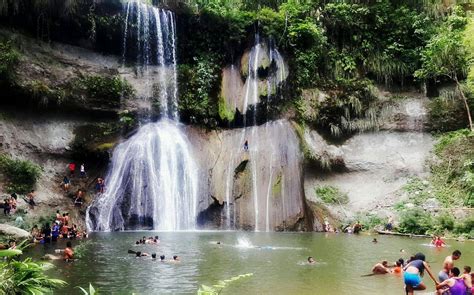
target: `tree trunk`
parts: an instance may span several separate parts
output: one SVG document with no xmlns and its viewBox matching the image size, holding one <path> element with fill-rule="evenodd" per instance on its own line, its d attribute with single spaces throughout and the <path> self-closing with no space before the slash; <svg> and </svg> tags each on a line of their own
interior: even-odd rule
<svg viewBox="0 0 474 295">
<path fill-rule="evenodd" d="M 465 106 L 469 123 L 469 127 L 471 131 L 474 131 L 474 128 L 471 114 L 468 102 L 466 97 L 456 76 L 455 78 L 456 86 L 460 94 Z"/>
</svg>

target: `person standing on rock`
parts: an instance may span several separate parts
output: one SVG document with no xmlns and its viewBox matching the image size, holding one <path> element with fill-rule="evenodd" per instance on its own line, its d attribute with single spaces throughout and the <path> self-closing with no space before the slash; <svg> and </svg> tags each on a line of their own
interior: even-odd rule
<svg viewBox="0 0 474 295">
<path fill-rule="evenodd" d="M 4 200 L 4 204 L 3 207 L 4 211 L 4 215 L 10 215 L 10 202 L 8 198 Z"/>
<path fill-rule="evenodd" d="M 64 191 L 68 192 L 70 187 L 70 179 L 66 176 L 64 176 L 63 181 L 63 187 Z"/>
<path fill-rule="evenodd" d="M 84 162 L 82 165 L 81 163 L 80 170 L 80 174 L 81 178 L 84 178 L 86 175 L 85 167 Z"/>
<path fill-rule="evenodd" d="M 246 140 L 244 144 L 244 151 L 247 152 L 248 150 L 248 140 Z"/>
<path fill-rule="evenodd" d="M 70 176 L 74 176 L 76 165 L 74 162 L 72 162 L 68 164 L 68 168 L 70 173 Z"/>
<path fill-rule="evenodd" d="M 35 191 L 33 190 L 32 189 L 28 195 L 27 194 L 27 198 L 28 204 L 29 204 L 31 209 L 34 209 L 34 206 L 36 206 L 36 204 L 34 200 L 35 196 Z"/>
</svg>

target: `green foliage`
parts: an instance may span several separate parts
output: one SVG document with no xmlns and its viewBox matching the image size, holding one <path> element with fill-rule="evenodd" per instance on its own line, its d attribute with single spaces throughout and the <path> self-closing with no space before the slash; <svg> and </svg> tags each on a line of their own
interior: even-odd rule
<svg viewBox="0 0 474 295">
<path fill-rule="evenodd" d="M 64 281 L 50 278 L 44 274 L 44 271 L 52 267 L 52 264 L 44 263 L 35 263 L 28 258 L 22 261 L 10 260 L 0 262 L 0 293 L 5 295 L 30 294 L 42 294 L 51 292 L 55 288 L 62 286 L 66 284 Z"/>
<path fill-rule="evenodd" d="M 432 182 L 434 189 L 436 198 L 448 206 L 463 206 L 474 207 L 474 133 L 467 130 L 460 130 L 453 132 L 447 133 L 441 136 L 438 143 L 435 147 L 435 152 L 439 159 L 431 165 L 432 175 Z"/>
<path fill-rule="evenodd" d="M 13 249 L 8 249 L 6 250 L 0 250 L 0 258 L 8 257 L 12 257 L 23 254 L 21 250 Z"/>
<path fill-rule="evenodd" d="M 18 52 L 14 49 L 10 41 L 5 42 L 0 42 L 0 78 L 9 79 L 13 77 L 15 67 L 19 61 L 20 56 Z"/>
<path fill-rule="evenodd" d="M 464 234 L 468 236 L 466 237 L 473 239 L 474 237 L 474 216 L 471 215 L 471 216 L 460 222 L 455 224 L 454 231 L 455 233 L 460 234 Z"/>
<path fill-rule="evenodd" d="M 41 173 L 41 168 L 36 164 L 26 160 L 13 159 L 9 156 L 0 154 L 0 170 L 7 178 L 8 182 L 6 186 L 7 192 L 28 193 L 34 186 Z"/>
<path fill-rule="evenodd" d="M 451 231 L 454 229 L 455 223 L 453 216 L 447 213 L 446 213 L 438 216 L 436 219 L 435 231 L 438 232 L 442 232 L 440 231 L 447 230 Z"/>
<path fill-rule="evenodd" d="M 126 80 L 122 79 L 118 76 L 109 77 L 107 76 L 93 75 L 91 76 L 87 76 L 78 79 L 74 82 L 73 91 L 83 97 L 95 99 L 103 101 L 106 103 L 110 101 L 111 102 L 120 101 L 121 98 L 130 98 L 133 94 L 133 88 Z"/>
<path fill-rule="evenodd" d="M 91 285 L 93 284 L 89 284 L 89 290 L 87 290 L 81 287 L 78 287 L 84 295 L 96 295 L 101 294 Z"/>
<path fill-rule="evenodd" d="M 431 190 L 429 181 L 420 179 L 421 178 L 412 178 L 404 185 L 403 190 L 407 193 L 409 197 L 409 201 L 418 206 L 422 205 L 424 201 L 426 201 L 428 198 L 433 197 Z"/>
<path fill-rule="evenodd" d="M 450 80 L 457 80 L 459 75 L 467 72 L 468 64 L 468 55 L 463 43 L 463 29 L 468 22 L 462 10 L 458 7 L 453 14 L 449 16 L 444 25 L 440 27 L 438 33 L 431 38 L 421 54 L 422 68 L 416 71 L 415 76 L 420 79 L 437 78 L 447 78 Z"/>
<path fill-rule="evenodd" d="M 206 55 L 194 57 L 194 64 L 188 65 L 181 65 L 179 69 L 180 80 L 180 88 L 181 94 L 178 105 L 181 115 L 191 122 L 212 126 L 216 124 L 215 119 L 218 113 L 217 107 L 217 102 L 212 99 L 212 93 L 216 94 L 219 80 L 219 67 L 215 60 L 216 56 Z"/>
<path fill-rule="evenodd" d="M 360 225 L 361 223 L 363 229 L 369 229 L 367 230 L 373 229 L 380 225 L 386 224 L 386 220 L 383 219 L 377 215 L 370 212 L 366 212 L 364 213 L 359 213 L 352 219 L 347 222 L 347 224 L 352 224 L 356 222 L 360 222 Z"/>
<path fill-rule="evenodd" d="M 221 293 L 228 285 L 237 281 L 241 279 L 246 278 L 253 276 L 253 273 L 246 273 L 248 274 L 244 274 L 233 277 L 232 278 L 220 281 L 216 284 L 211 286 L 201 285 L 201 286 L 197 292 L 198 295 L 217 295 Z"/>
<path fill-rule="evenodd" d="M 432 217 L 430 213 L 418 208 L 413 208 L 415 209 L 410 209 L 405 211 L 401 213 L 399 226 L 398 230 L 403 233 L 425 234 L 432 229 L 433 223 Z"/>
<path fill-rule="evenodd" d="M 349 199 L 347 194 L 342 192 L 337 188 L 333 186 L 320 186 L 315 188 L 315 191 L 318 197 L 322 198 L 321 199 L 324 203 L 333 204 L 344 204 L 348 203 Z"/>
<path fill-rule="evenodd" d="M 467 122 L 465 112 L 465 107 L 460 99 L 442 96 L 431 99 L 428 105 L 428 127 L 431 131 L 438 132 L 446 132 L 456 130 L 467 127 Z M 474 107 L 474 102 L 470 104 Z"/>
</svg>

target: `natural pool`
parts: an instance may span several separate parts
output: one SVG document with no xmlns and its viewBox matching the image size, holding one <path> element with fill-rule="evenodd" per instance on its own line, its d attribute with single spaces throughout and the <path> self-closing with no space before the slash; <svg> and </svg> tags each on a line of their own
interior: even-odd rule
<svg viewBox="0 0 474 295">
<path fill-rule="evenodd" d="M 55 292 L 58 294 L 81 294 L 77 286 L 87 287 L 90 282 L 104 294 L 195 294 L 200 284 L 211 285 L 240 274 L 253 273 L 254 276 L 237 281 L 224 290 L 224 294 L 403 294 L 402 278 L 394 275 L 384 275 L 361 277 L 361 275 L 368 274 L 375 263 L 384 259 L 394 261 L 401 257 L 407 259 L 411 253 L 422 251 L 436 273 L 440 270 L 444 257 L 454 250 L 459 249 L 462 253 L 462 258 L 455 264 L 459 267 L 466 265 L 474 266 L 474 243 L 449 241 L 450 247 L 442 249 L 437 249 L 422 245 L 430 242 L 426 239 L 380 236 L 310 233 L 260 233 L 238 232 L 150 232 L 135 232 L 94 233 L 90 235 L 85 257 L 73 263 L 55 261 L 56 268 L 50 271 L 51 276 L 63 279 L 70 284 L 66 287 Z M 127 254 L 128 249 L 166 255 L 168 259 L 175 255 L 180 255 L 183 261 L 179 264 L 161 263 L 148 257 L 136 258 L 131 254 Z M 47 253 L 53 253 L 55 248 L 63 248 L 63 242 L 59 242 L 55 245 L 39 245 L 30 250 L 32 255 L 38 257 Z M 159 245 L 133 246 L 141 236 L 159 235 L 161 240 Z M 305 263 L 307 256 L 312 256 L 319 262 L 315 265 L 309 265 Z M 427 274 L 425 277 L 429 291 L 434 291 L 434 287 Z M 374 236 L 379 240 L 377 244 L 371 243 Z M 405 249 L 406 253 L 400 253 L 400 249 Z"/>
</svg>

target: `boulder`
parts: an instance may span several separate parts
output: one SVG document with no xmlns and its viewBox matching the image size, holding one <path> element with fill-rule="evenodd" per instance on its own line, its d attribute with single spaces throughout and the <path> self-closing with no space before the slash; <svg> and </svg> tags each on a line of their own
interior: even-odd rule
<svg viewBox="0 0 474 295">
<path fill-rule="evenodd" d="M 26 239 L 30 238 L 30 233 L 24 230 L 11 225 L 5 224 L 0 224 L 0 235 L 3 235 L 10 236 L 16 239 Z"/>
</svg>

